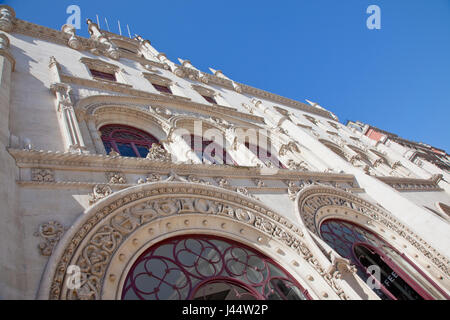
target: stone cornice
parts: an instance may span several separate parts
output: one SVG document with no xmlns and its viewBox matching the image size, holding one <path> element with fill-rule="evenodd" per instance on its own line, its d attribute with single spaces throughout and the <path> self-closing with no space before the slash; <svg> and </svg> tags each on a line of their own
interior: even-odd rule
<svg viewBox="0 0 450 320">
<path fill-rule="evenodd" d="M 409 178 L 395 177 L 383 177 L 377 176 L 376 178 L 381 181 L 387 184 L 398 191 L 444 191 L 442 188 L 440 188 L 436 182 L 432 180 L 420 179 Z"/>
<path fill-rule="evenodd" d="M 145 91 L 134 89 L 129 85 L 105 80 L 95 80 L 87 79 L 66 75 L 61 75 L 61 81 L 65 83 L 110 91 L 120 93 L 134 97 L 150 99 L 157 103 L 166 103 L 170 104 L 174 107 L 179 106 L 187 107 L 190 111 L 198 113 L 211 115 L 217 117 L 219 116 L 225 119 L 229 116 L 235 121 L 242 123 L 241 119 L 245 119 L 257 122 L 258 123 L 264 123 L 264 118 L 250 114 L 240 112 L 233 108 L 219 105 L 214 105 L 214 106 L 193 102 L 188 98 L 171 94 L 167 94 L 163 93 L 159 94 L 151 93 Z M 101 96 L 103 100 L 107 99 L 107 96 Z"/>
<path fill-rule="evenodd" d="M 246 93 L 258 97 L 266 99 L 300 110 L 334 120 L 330 112 L 313 107 L 295 100 L 291 99 L 240 83 L 234 82 L 237 85 L 242 89 L 242 93 Z M 57 43 L 65 46 L 70 37 L 69 35 L 63 32 L 35 24 L 22 20 L 16 18 L 14 22 L 14 27 L 11 33 L 19 33 Z M 200 75 L 212 83 L 235 91 L 235 86 L 233 85 L 233 81 L 219 77 L 214 75 L 201 72 L 178 65 L 177 66 L 187 74 L 191 74 L 193 72 Z M 102 44 L 100 44 L 91 39 L 84 38 L 77 35 L 77 39 L 81 41 L 84 50 L 102 47 Z M 146 64 L 153 65 L 160 68 L 164 68 L 164 64 L 148 60 L 144 58 L 136 56 L 128 55 L 127 58 L 133 59 L 144 65 Z M 104 46 L 103 50 L 106 50 L 108 46 Z M 137 41 L 133 40 L 127 39 L 127 41 Z"/>
<path fill-rule="evenodd" d="M 14 158 L 19 168 L 43 167 L 50 167 L 54 169 L 86 171 L 105 171 L 119 169 L 123 172 L 138 173 L 156 172 L 162 174 L 169 174 L 170 171 L 175 170 L 180 175 L 196 175 L 204 177 L 220 177 L 224 176 L 229 177 L 270 180 L 311 180 L 337 182 L 354 184 L 354 176 L 347 174 L 295 171 L 284 169 L 279 169 L 277 174 L 266 175 L 262 173 L 260 168 L 256 167 L 251 167 L 220 165 L 193 164 L 156 161 L 143 158 L 136 158 L 116 156 L 110 156 L 91 154 L 83 154 L 67 152 L 42 151 L 10 148 L 8 151 Z"/>
</svg>

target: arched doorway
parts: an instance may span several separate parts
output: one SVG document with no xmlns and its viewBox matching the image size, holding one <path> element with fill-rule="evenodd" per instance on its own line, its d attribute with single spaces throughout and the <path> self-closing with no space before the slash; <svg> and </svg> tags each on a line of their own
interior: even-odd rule
<svg viewBox="0 0 450 320">
<path fill-rule="evenodd" d="M 311 298 L 297 281 L 275 262 L 261 253 L 240 243 L 224 238 L 208 235 L 189 235 L 170 238 L 156 244 L 147 249 L 134 263 L 127 275 L 122 292 L 122 299 L 159 300 L 270 300 L 306 300 Z"/>
<path fill-rule="evenodd" d="M 409 300 L 434 299 L 415 279 L 422 277 L 417 270 L 418 268 L 410 262 L 406 260 L 390 245 L 370 231 L 356 224 L 344 220 L 336 219 L 327 219 L 320 224 L 320 234 L 323 240 L 338 253 L 342 256 L 350 260 L 357 268 L 358 275 L 367 283 L 371 283 L 374 291 L 381 299 L 390 300 Z"/>
</svg>

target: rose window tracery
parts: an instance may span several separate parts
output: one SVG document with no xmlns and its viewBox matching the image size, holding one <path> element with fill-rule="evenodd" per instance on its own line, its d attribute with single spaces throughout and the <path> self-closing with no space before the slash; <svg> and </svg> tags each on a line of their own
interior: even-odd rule
<svg viewBox="0 0 450 320">
<path fill-rule="evenodd" d="M 161 300 L 184 300 L 188 299 L 199 300 L 233 300 L 237 299 L 246 300 L 304 300 L 310 298 L 307 292 L 285 271 L 269 258 L 254 250 L 231 240 L 215 237 L 199 235 L 193 236 L 172 238 L 161 242 L 151 247 L 141 255 L 133 265 L 127 276 L 122 293 L 122 299 Z"/>
</svg>

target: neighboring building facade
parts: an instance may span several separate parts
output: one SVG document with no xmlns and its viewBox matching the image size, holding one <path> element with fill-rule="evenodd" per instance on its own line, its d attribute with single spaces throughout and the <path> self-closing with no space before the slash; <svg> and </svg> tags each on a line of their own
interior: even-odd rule
<svg viewBox="0 0 450 320">
<path fill-rule="evenodd" d="M 98 29 L 98 25 L 88 19 L 89 39 L 77 36 L 73 27 L 66 25 L 58 31 L 17 19 L 12 7 L 0 5 L 0 190 L 0 299 L 448 299 L 450 294 L 449 264 L 450 248 L 448 169 L 437 167 L 430 170 L 404 157 L 401 150 L 375 141 L 339 123 L 335 115 L 314 103 L 305 104 L 230 80 L 220 71 L 200 72 L 187 59 L 174 63 L 140 36 L 131 39 Z M 372 271 L 378 277 L 368 279 Z"/>
</svg>

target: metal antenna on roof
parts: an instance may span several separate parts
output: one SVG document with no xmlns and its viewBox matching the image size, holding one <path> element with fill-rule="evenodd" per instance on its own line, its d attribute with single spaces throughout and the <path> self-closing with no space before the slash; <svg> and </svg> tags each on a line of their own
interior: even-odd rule
<svg viewBox="0 0 450 320">
<path fill-rule="evenodd" d="M 122 35 L 121 26 L 120 27 L 120 22 L 118 19 L 118 23 L 119 31 L 120 35 Z"/>
<path fill-rule="evenodd" d="M 98 14 L 96 14 L 97 24 L 99 29 L 101 29 L 100 25 L 99 20 Z"/>
<path fill-rule="evenodd" d="M 106 27 L 107 25 L 108 32 L 110 32 L 109 24 L 108 23 L 106 18 L 105 16 Z"/>
<path fill-rule="evenodd" d="M 127 23 L 127 27 L 130 40 L 131 38 L 131 34 L 130 29 Z"/>
</svg>

